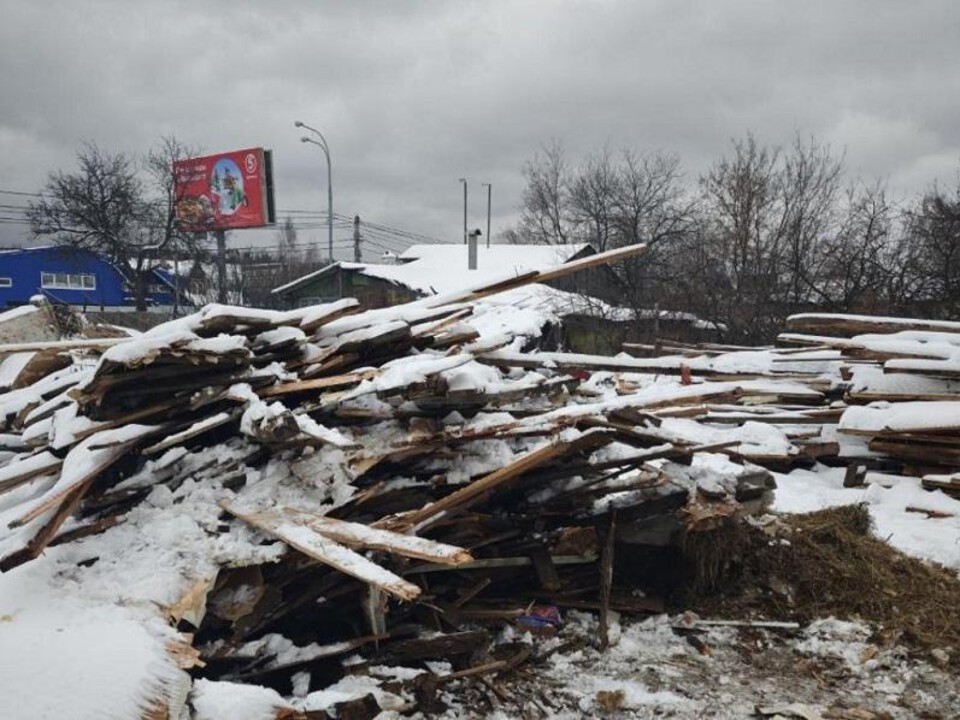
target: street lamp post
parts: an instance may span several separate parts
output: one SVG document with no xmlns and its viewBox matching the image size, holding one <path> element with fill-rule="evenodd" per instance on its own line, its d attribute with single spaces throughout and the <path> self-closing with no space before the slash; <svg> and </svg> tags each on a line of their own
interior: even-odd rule
<svg viewBox="0 0 960 720">
<path fill-rule="evenodd" d="M 487 188 L 487 228 L 486 226 L 487 233 L 486 237 L 487 247 L 489 248 L 491 240 L 491 205 L 492 187 L 492 183 L 483 183 L 481 184 Z"/>
<path fill-rule="evenodd" d="M 303 128 L 314 134 L 320 141 L 306 136 L 301 137 L 301 142 L 313 144 L 321 148 L 326 158 L 328 173 L 328 253 L 330 262 L 333 263 L 333 203 L 332 180 L 332 166 L 328 144 L 321 132 L 300 121 L 295 121 L 294 126 L 298 128 Z"/>
<path fill-rule="evenodd" d="M 463 186 L 464 201 L 463 220 L 463 241 L 465 245 L 468 241 L 467 224 L 467 181 L 464 177 L 459 179 Z"/>
</svg>

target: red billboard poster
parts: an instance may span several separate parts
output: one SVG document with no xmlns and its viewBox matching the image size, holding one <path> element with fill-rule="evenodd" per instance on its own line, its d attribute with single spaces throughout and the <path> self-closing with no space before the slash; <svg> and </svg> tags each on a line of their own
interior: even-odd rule
<svg viewBox="0 0 960 720">
<path fill-rule="evenodd" d="M 174 162 L 175 192 L 177 217 L 187 230 L 196 232 L 259 227 L 273 223 L 272 173 L 270 152 L 260 148 L 252 148 Z"/>
</svg>

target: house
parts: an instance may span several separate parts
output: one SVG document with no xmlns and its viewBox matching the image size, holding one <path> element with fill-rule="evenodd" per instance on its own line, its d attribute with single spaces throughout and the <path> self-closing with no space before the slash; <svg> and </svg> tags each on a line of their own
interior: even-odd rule
<svg viewBox="0 0 960 720">
<path fill-rule="evenodd" d="M 308 306 L 346 297 L 356 297 L 364 309 L 387 307 L 430 295 L 455 293 L 490 284 L 535 270 L 549 269 L 597 253 L 591 245 L 569 245 L 561 246 L 504 244 L 478 248 L 477 269 L 468 269 L 467 246 L 460 244 L 413 245 L 390 263 L 337 262 L 274 289 L 272 293 L 280 298 L 279 307 L 291 308 Z M 636 310 L 620 306 L 620 283 L 609 266 L 605 265 L 571 274 L 545 284 L 534 284 L 486 298 L 485 302 L 508 304 L 518 312 L 518 326 L 531 318 L 550 318 L 549 327 L 540 327 L 540 345 L 547 347 L 562 346 L 576 351 L 614 353 L 620 351 L 624 341 L 646 341 L 660 335 L 692 340 L 717 340 L 717 328 L 689 314 L 664 311 Z"/>
<path fill-rule="evenodd" d="M 93 251 L 65 246 L 36 247 L 0 250 L 0 309 L 26 305 L 34 295 L 43 295 L 50 303 L 67 305 L 88 309 L 106 309 L 131 308 L 134 304 L 133 292 L 127 277 L 119 268 Z M 171 276 L 160 268 L 145 270 L 144 280 L 148 306 L 156 308 L 165 308 L 173 305 L 173 290 L 177 285 Z"/>
<path fill-rule="evenodd" d="M 364 308 L 384 307 L 409 301 L 424 296 L 456 292 L 502 280 L 534 270 L 543 270 L 597 253 L 592 246 L 581 244 L 560 246 L 503 244 L 477 247 L 478 260 L 476 269 L 468 269 L 468 252 L 466 244 L 437 244 L 413 245 L 389 264 L 338 262 L 306 275 L 273 290 L 273 294 L 279 296 L 283 307 L 301 307 L 344 297 L 356 297 Z M 612 289 L 612 282 L 601 274 L 610 271 L 604 266 L 595 273 L 588 271 L 563 278 L 550 285 L 565 291 L 589 294 L 600 298 Z"/>
</svg>

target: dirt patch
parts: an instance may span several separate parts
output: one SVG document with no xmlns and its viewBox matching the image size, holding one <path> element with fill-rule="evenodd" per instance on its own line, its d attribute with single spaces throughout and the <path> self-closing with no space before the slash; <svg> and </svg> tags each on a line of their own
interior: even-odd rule
<svg viewBox="0 0 960 720">
<path fill-rule="evenodd" d="M 706 616 L 742 619 L 759 617 L 805 622 L 829 616 L 863 620 L 877 627 L 887 642 L 899 642 L 918 650 L 940 649 L 950 651 L 960 647 L 960 583 L 954 571 L 907 556 L 871 534 L 868 509 L 859 505 L 822 510 L 814 513 L 782 516 L 764 527 L 738 527 L 686 543 L 686 555 L 696 571 L 690 584 L 673 599 L 676 606 Z M 960 665 L 960 654 L 951 651 L 951 664 Z"/>
</svg>

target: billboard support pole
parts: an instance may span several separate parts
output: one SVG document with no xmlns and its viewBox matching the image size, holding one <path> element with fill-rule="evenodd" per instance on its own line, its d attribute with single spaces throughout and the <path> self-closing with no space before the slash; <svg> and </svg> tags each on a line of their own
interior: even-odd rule
<svg viewBox="0 0 960 720">
<path fill-rule="evenodd" d="M 226 260 L 225 256 L 226 250 L 226 235 L 224 230 L 215 230 L 214 234 L 217 246 L 217 262 L 218 284 L 218 302 L 221 304 L 227 304 L 226 271 Z"/>
</svg>

